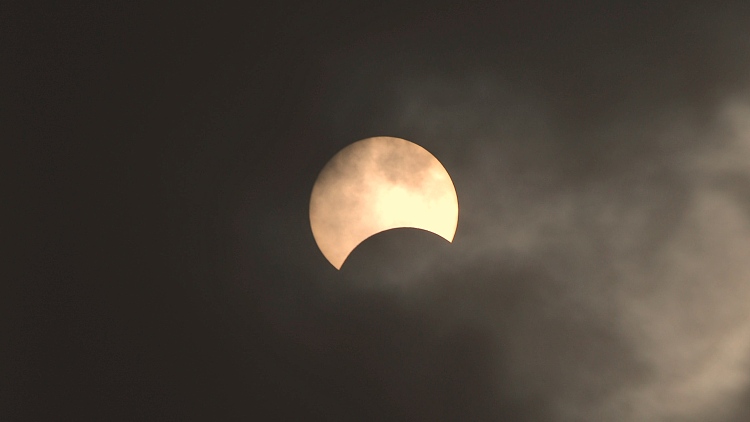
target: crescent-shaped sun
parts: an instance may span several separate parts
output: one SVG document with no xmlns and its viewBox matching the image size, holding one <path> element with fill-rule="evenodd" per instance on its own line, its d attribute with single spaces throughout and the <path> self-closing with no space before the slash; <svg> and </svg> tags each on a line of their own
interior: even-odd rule
<svg viewBox="0 0 750 422">
<path fill-rule="evenodd" d="M 395 228 L 408 227 L 421 229 L 432 232 L 452 242 L 458 224 L 458 203 L 455 188 L 447 171 L 435 157 L 421 146 L 403 139 L 391 137 L 373 137 L 356 142 L 344 148 L 329 161 L 319 175 L 313 187 L 310 202 L 310 222 L 314 238 L 322 253 L 336 269 L 340 269 L 346 259 L 359 243 L 376 233 Z"/>
</svg>

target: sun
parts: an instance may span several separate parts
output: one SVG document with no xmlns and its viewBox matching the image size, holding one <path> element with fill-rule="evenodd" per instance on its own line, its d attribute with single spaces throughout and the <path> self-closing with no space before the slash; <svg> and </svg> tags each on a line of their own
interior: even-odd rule
<svg viewBox="0 0 750 422">
<path fill-rule="evenodd" d="M 340 151 L 328 162 L 319 175 L 313 187 L 310 203 L 310 221 L 313 235 L 322 253 L 336 269 L 340 269 L 347 257 L 358 244 L 372 235 L 386 230 L 403 227 L 422 229 L 437 234 L 451 243 L 456 232 L 458 220 L 458 201 L 454 185 L 445 167 L 429 152 L 421 146 L 403 139 L 391 137 L 374 137 L 355 142 Z"/>
</svg>

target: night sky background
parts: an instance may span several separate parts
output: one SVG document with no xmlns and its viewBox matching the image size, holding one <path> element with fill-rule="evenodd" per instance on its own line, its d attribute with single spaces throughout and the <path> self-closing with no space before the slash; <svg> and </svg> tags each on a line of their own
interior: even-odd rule
<svg viewBox="0 0 750 422">
<path fill-rule="evenodd" d="M 1 421 L 221 421 L 228 420 L 353 421 L 747 422 L 750 418 L 750 6 L 744 2 L 629 1 L 502 1 L 461 5 L 435 1 L 229 3 L 57 4 L 6 1 L 0 8 L 3 149 L 4 235 L 8 249 L 1 291 L 0 412 Z M 317 174 L 334 154 L 350 143 L 372 136 L 399 136 L 423 146 L 441 161 L 453 178 L 459 201 L 459 224 L 453 244 L 419 229 L 390 230 L 362 242 L 338 272 L 326 261 L 314 242 L 308 220 L 309 196 Z"/>
</svg>

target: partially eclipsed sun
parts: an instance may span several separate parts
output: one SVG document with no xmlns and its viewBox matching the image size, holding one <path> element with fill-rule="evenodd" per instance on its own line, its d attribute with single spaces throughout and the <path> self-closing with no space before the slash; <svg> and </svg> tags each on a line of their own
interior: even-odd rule
<svg viewBox="0 0 750 422">
<path fill-rule="evenodd" d="M 452 242 L 458 223 L 458 203 L 455 189 L 447 171 L 433 155 L 420 146 L 400 138 L 386 137 L 373 137 L 356 142 L 339 151 L 324 167 L 314 185 L 310 202 L 310 219 L 313 235 L 321 251 L 334 267 L 340 269 L 344 262 L 357 245 L 372 235 L 389 229 L 405 227 L 421 229 L 432 232 Z"/>
</svg>

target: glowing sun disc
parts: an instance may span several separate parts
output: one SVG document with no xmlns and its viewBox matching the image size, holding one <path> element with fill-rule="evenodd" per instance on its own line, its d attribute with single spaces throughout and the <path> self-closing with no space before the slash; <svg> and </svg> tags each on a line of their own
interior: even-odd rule
<svg viewBox="0 0 750 422">
<path fill-rule="evenodd" d="M 395 228 L 408 227 L 430 231 L 452 242 L 458 224 L 458 202 L 453 182 L 443 165 L 430 153 L 420 146 L 400 138 L 386 137 L 373 137 L 356 142 L 339 151 L 323 168 L 313 187 L 310 202 L 310 222 L 314 238 L 322 253 L 336 269 L 340 269 L 349 254 L 363 241 L 376 233 Z"/>
</svg>

